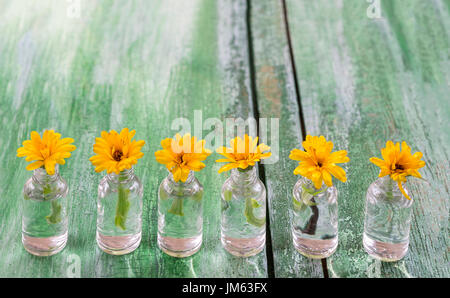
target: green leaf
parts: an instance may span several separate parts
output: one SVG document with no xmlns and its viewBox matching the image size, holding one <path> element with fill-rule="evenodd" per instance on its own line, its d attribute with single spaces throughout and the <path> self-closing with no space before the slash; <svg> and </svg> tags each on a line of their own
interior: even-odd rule
<svg viewBox="0 0 450 298">
<path fill-rule="evenodd" d="M 223 200 L 221 200 L 221 211 L 224 211 L 228 209 L 229 207 L 229 203 L 227 201 Z"/>
<path fill-rule="evenodd" d="M 201 201 L 204 193 L 204 192 L 202 189 L 198 191 L 192 198 L 193 200 L 197 202 Z"/>
<path fill-rule="evenodd" d="M 257 227 L 260 227 L 264 225 L 266 221 L 265 218 L 258 218 L 253 214 L 254 210 L 252 209 L 258 208 L 262 206 L 256 200 L 251 198 L 247 198 L 245 204 L 245 209 L 244 213 L 248 223 Z"/>
<path fill-rule="evenodd" d="M 45 200 L 49 199 L 49 195 L 52 193 L 52 189 L 50 185 L 45 185 L 43 188 L 43 192 L 44 200 Z"/>
<path fill-rule="evenodd" d="M 230 205 L 230 203 L 232 199 L 232 192 L 230 190 L 226 190 L 223 195 L 223 200 L 221 200 L 221 211 L 224 211 L 228 209 Z"/>
<path fill-rule="evenodd" d="M 43 190 L 43 194 L 46 195 L 50 194 L 52 191 L 51 186 L 49 185 L 45 185 L 47 186 L 44 186 Z"/>
<path fill-rule="evenodd" d="M 230 202 L 232 199 L 232 192 L 230 190 L 226 190 L 224 193 L 224 197 L 225 201 Z"/>
<path fill-rule="evenodd" d="M 307 188 L 306 186 L 302 185 L 302 189 L 306 192 L 312 195 L 313 196 L 317 195 L 325 191 L 326 189 L 326 188 L 322 190 L 320 190 L 316 192 L 313 191 L 315 190 Z"/>
<path fill-rule="evenodd" d="M 301 193 L 301 199 L 304 204 L 308 206 L 314 206 L 318 204 L 316 203 L 315 203 L 311 201 L 314 196 L 324 191 L 324 190 L 317 192 L 311 191 L 313 190 L 306 188 L 303 184 L 302 186 L 303 190 Z"/>
<path fill-rule="evenodd" d="M 166 200 L 168 198 L 168 194 L 164 191 L 165 190 L 161 188 L 159 191 L 159 199 L 164 200 Z"/>
<path fill-rule="evenodd" d="M 293 196 L 292 198 L 293 206 L 294 211 L 299 212 L 303 211 L 303 209 L 304 211 L 307 205 L 299 201 Z"/>
<path fill-rule="evenodd" d="M 258 208 L 262 206 L 262 205 L 257 202 L 258 201 L 252 198 L 251 201 L 252 207 L 254 208 Z"/>
</svg>

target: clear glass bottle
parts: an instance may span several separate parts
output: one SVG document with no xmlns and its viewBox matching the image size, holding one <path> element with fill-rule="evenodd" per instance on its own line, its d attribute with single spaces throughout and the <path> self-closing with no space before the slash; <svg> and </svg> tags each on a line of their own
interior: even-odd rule
<svg viewBox="0 0 450 298">
<path fill-rule="evenodd" d="M 235 168 L 231 170 L 231 175 L 223 184 L 221 195 L 221 241 L 224 248 L 230 253 L 236 256 L 245 257 L 255 255 L 262 251 L 265 245 L 266 233 L 266 190 L 264 185 L 257 175 L 256 167 L 254 166 L 244 170 Z"/>
<path fill-rule="evenodd" d="M 324 183 L 320 189 L 316 189 L 312 181 L 302 176 L 295 185 L 293 189 L 292 208 L 292 217 L 291 228 L 294 247 L 303 255 L 310 258 L 326 258 L 334 253 L 338 244 L 338 214 L 337 191 L 335 187 L 327 187 Z"/>
<path fill-rule="evenodd" d="M 162 251 L 171 256 L 178 257 L 186 257 L 192 255 L 198 251 L 202 244 L 203 219 L 202 208 L 203 187 L 194 175 L 192 170 L 185 182 L 175 182 L 171 173 L 161 182 L 158 193 L 158 235 L 157 237 L 158 245 Z"/>
<path fill-rule="evenodd" d="M 379 178 L 369 186 L 366 196 L 366 202 L 363 241 L 364 247 L 368 254 L 373 257 L 385 261 L 395 261 L 399 260 L 405 256 L 408 250 L 412 208 L 413 200 L 408 200 L 401 192 L 396 182 L 392 180 L 388 175 L 384 177 Z M 406 193 L 408 194 L 407 188 L 404 188 Z"/>
<path fill-rule="evenodd" d="M 58 165 L 55 165 L 55 171 L 54 175 L 49 176 L 44 168 L 39 168 L 33 171 L 33 176 L 25 183 L 23 191 L 24 199 L 22 205 L 22 241 L 25 249 L 33 255 L 42 256 L 48 256 L 56 254 L 64 248 L 66 244 L 68 235 L 67 200 L 68 187 L 66 183 L 59 174 Z"/>
<path fill-rule="evenodd" d="M 106 253 L 116 255 L 121 255 L 129 253 L 135 250 L 140 245 L 142 228 L 143 188 L 142 184 L 132 169 L 126 169 L 118 174 L 112 173 L 106 175 L 100 182 L 98 188 L 97 213 L 97 228 L 96 239 L 99 247 Z"/>
</svg>

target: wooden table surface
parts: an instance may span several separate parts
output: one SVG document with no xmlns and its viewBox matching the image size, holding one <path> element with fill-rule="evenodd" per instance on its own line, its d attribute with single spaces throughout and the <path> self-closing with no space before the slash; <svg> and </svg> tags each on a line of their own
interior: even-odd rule
<svg viewBox="0 0 450 298">
<path fill-rule="evenodd" d="M 370 2 L 362 0 L 163 0 L 57 0 L 0 0 L 0 148 L 0 277 L 72 277 L 73 265 L 79 261 L 80 277 L 450 277 L 449 204 L 450 88 L 450 2 L 445 0 L 380 0 L 380 18 L 370 13 Z M 279 118 L 279 130 L 273 129 L 278 138 L 277 148 L 279 162 L 259 166 L 259 175 L 267 187 L 269 215 L 266 250 L 251 258 L 237 258 L 224 251 L 220 243 L 220 189 L 228 174 L 219 175 L 214 155 L 207 160 L 207 167 L 196 175 L 205 187 L 203 248 L 194 256 L 183 259 L 168 257 L 156 245 L 157 221 L 157 187 L 166 174 L 164 167 L 156 162 L 153 152 L 159 149 L 159 141 L 174 134 L 178 128 L 171 125 L 175 118 L 184 117 L 194 123 L 195 110 L 202 111 L 202 118 Z M 297 163 L 288 159 L 290 149 L 299 148 L 306 134 L 323 135 L 335 143 L 336 148 L 348 150 L 351 161 L 346 167 L 348 183 L 336 183 L 339 194 L 339 245 L 336 253 L 323 262 L 302 257 L 292 246 L 289 209 L 292 188 L 298 178 L 292 174 Z M 95 172 L 88 159 L 92 154 L 92 145 L 101 130 L 136 128 L 136 138 L 145 140 L 144 156 L 135 168 L 144 185 L 143 236 L 140 248 L 127 256 L 113 256 L 103 253 L 95 243 L 97 186 L 102 175 Z M 25 170 L 27 162 L 16 157 L 16 151 L 32 130 L 54 129 L 75 139 L 76 150 L 60 172 L 69 184 L 69 238 L 66 248 L 55 256 L 42 258 L 30 255 L 22 248 L 20 207 L 23 185 L 32 173 Z M 376 179 L 379 170 L 367 160 L 377 155 L 387 139 L 408 141 L 414 151 L 422 151 L 427 165 L 420 171 L 427 182 L 411 179 L 408 185 L 415 198 L 409 252 L 400 262 L 383 263 L 368 257 L 362 246 L 365 193 L 370 183 Z"/>
</svg>

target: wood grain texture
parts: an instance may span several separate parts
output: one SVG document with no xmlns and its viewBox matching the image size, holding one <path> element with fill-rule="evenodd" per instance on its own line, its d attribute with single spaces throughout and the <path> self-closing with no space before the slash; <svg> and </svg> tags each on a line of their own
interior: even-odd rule
<svg viewBox="0 0 450 298">
<path fill-rule="evenodd" d="M 301 146 L 302 136 L 299 111 L 292 67 L 287 38 L 281 1 L 260 0 L 251 2 L 251 23 L 255 76 L 259 114 L 259 118 L 267 118 L 267 126 L 268 140 L 276 141 L 271 145 L 273 155 L 264 166 L 268 199 L 275 277 L 323 277 L 322 267 L 320 261 L 306 258 L 297 252 L 293 246 L 290 226 L 291 220 L 289 211 L 291 206 L 292 190 L 298 178 L 292 174 L 297 163 L 288 158 L 290 151 Z M 275 117 L 279 122 L 279 127 L 272 127 L 269 121 Z M 271 138 L 275 135 L 275 139 Z"/>
<path fill-rule="evenodd" d="M 449 41 L 449 17 L 448 2 L 440 0 L 429 1 L 411 0 L 382 1 L 382 19 L 368 19 L 366 12 L 369 5 L 366 1 L 346 0 L 329 1 L 287 0 L 289 18 L 303 110 L 307 133 L 314 135 L 322 134 L 334 142 L 337 149 L 347 149 L 351 160 L 347 167 L 348 183 L 336 183 L 339 193 L 339 246 L 337 252 L 327 260 L 329 275 L 337 277 L 450 277 L 449 248 L 449 131 L 450 108 L 449 91 L 450 76 Z M 395 263 L 381 263 L 370 258 L 363 249 L 362 242 L 365 196 L 369 184 L 376 179 L 379 169 L 367 160 L 372 156 L 380 156 L 380 150 L 388 139 L 395 141 L 407 141 L 414 151 L 422 151 L 427 165 L 420 171 L 429 184 L 411 178 L 407 185 L 413 194 L 414 202 L 409 252 L 403 260 Z"/>
<path fill-rule="evenodd" d="M 0 277 L 66 277 L 74 256 L 81 259 L 81 277 L 267 277 L 266 252 L 247 259 L 233 257 L 224 251 L 220 243 L 220 188 L 227 175 L 217 175 L 218 166 L 211 155 L 207 162 L 207 168 L 196 175 L 205 187 L 204 206 L 204 243 L 200 252 L 190 258 L 176 259 L 163 254 L 156 246 L 157 220 L 157 186 L 167 174 L 162 165 L 156 163 L 153 152 L 159 149 L 161 139 L 175 134 L 179 128 L 170 126 L 177 117 L 185 117 L 193 122 L 194 110 L 201 110 L 204 118 L 247 117 L 253 115 L 250 85 L 245 11 L 247 7 L 243 1 L 175 0 L 155 1 L 141 0 L 127 1 L 123 0 L 81 1 L 80 18 L 72 18 L 67 1 L 12 1 L 0 0 L 0 37 L 0 114 L 2 121 L 0 171 L 0 228 Z M 39 258 L 26 253 L 21 244 L 20 200 L 23 185 L 31 174 L 25 170 L 26 161 L 15 157 L 16 150 L 33 130 L 41 131 L 50 128 L 75 139 L 77 149 L 60 172 L 69 185 L 69 239 L 66 248 L 59 254 L 46 258 Z M 123 127 L 137 129 L 136 139 L 145 139 L 144 156 L 134 169 L 144 186 L 143 238 L 140 247 L 131 254 L 123 256 L 108 256 L 98 248 L 95 241 L 97 185 L 102 176 L 96 173 L 87 159 L 93 154 L 92 145 L 102 130 L 119 129 Z"/>
</svg>

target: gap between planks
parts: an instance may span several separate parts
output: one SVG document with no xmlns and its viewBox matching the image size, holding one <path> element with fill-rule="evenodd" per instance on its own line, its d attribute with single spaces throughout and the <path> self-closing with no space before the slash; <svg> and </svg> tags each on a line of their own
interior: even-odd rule
<svg viewBox="0 0 450 298">
<path fill-rule="evenodd" d="M 256 76 L 254 60 L 254 54 L 252 34 L 251 23 L 251 0 L 246 0 L 246 24 L 247 30 L 248 50 L 249 66 L 250 80 L 251 98 L 253 106 L 253 114 L 256 120 L 257 124 L 257 132 L 259 135 L 259 113 L 257 96 L 256 83 Z M 270 222 L 269 205 L 266 199 L 266 246 L 267 266 L 268 278 L 275 278 L 274 261 L 274 256 L 272 246 L 272 239 L 271 235 Z M 258 167 L 259 175 L 264 184 L 267 185 L 266 180 L 265 174 L 264 167 L 261 163 L 258 163 Z"/>
<path fill-rule="evenodd" d="M 299 115 L 301 127 L 302 137 L 304 141 L 306 137 L 306 126 L 304 121 L 303 112 L 301 101 L 301 94 L 297 76 L 297 72 L 294 57 L 293 47 L 292 44 L 288 17 L 286 1 L 284 0 L 280 0 L 282 5 L 283 19 L 284 21 L 286 37 L 288 45 L 289 54 L 289 58 L 292 70 L 294 82 L 294 86 L 297 103 L 299 111 Z M 329 277 L 326 258 L 321 259 L 322 270 L 324 279 Z"/>
<path fill-rule="evenodd" d="M 247 0 L 246 22 L 247 30 L 248 47 L 250 80 L 252 96 L 251 97 L 253 105 L 253 112 L 257 122 L 257 130 L 259 134 L 259 114 L 257 93 L 256 86 L 256 75 L 254 59 L 253 39 L 251 25 L 251 0 Z M 289 28 L 289 24 L 285 0 L 280 0 L 283 8 L 283 17 L 285 25 L 285 29 L 286 37 L 288 42 L 289 56 L 294 78 L 295 89 L 295 93 L 299 110 L 299 115 L 301 127 L 302 138 L 305 139 L 306 135 L 306 127 L 304 121 L 299 84 L 298 85 L 297 74 L 294 59 L 293 50 Z M 273 278 L 275 277 L 273 253 L 271 235 L 269 207 L 266 211 L 267 228 L 266 235 L 266 248 L 268 277 Z M 322 269 L 324 278 L 329 278 L 326 259 L 321 259 Z M 259 163 L 258 168 L 261 178 L 266 186 L 266 180 L 264 166 Z"/>
</svg>

